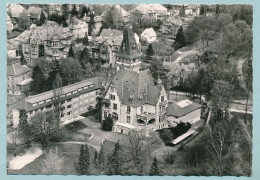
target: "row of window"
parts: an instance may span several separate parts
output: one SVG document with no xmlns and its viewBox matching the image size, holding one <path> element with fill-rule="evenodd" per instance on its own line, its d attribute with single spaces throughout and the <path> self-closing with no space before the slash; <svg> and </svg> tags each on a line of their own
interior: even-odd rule
<svg viewBox="0 0 260 180">
<path fill-rule="evenodd" d="M 93 85 L 86 86 L 78 89 L 78 90 L 68 93 L 65 95 L 66 94 L 62 95 L 61 94 L 61 98 L 66 97 L 64 96 L 69 96 L 73 94 L 75 94 L 83 90 L 84 89 L 90 88 L 95 86 L 92 84 Z M 50 99 L 47 99 L 47 100 L 32 104 L 34 105 L 32 106 L 35 106 L 39 104 L 43 104 L 45 102 L 49 102 L 53 100 L 58 99 L 58 97 Z M 72 99 L 67 99 L 67 102 L 70 102 L 71 100 Z M 62 104 L 66 102 L 64 101 L 63 101 Z"/>
</svg>

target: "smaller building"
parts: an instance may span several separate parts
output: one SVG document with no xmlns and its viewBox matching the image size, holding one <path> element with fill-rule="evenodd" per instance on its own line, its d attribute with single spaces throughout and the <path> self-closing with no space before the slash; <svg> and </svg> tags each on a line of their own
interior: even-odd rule
<svg viewBox="0 0 260 180">
<path fill-rule="evenodd" d="M 201 105 L 197 103 L 191 101 L 187 99 L 186 100 L 182 100 L 176 103 L 169 103 L 167 108 L 166 111 L 167 119 L 171 125 L 172 126 L 176 126 L 176 124 L 182 122 L 186 123 L 190 123 L 192 124 L 200 120 L 201 114 Z"/>
<path fill-rule="evenodd" d="M 29 15 L 30 19 L 31 24 L 32 23 L 35 23 L 40 19 L 40 15 L 42 11 L 42 9 L 41 8 L 32 6 L 33 7 L 29 7 L 27 11 Z"/>
<path fill-rule="evenodd" d="M 32 70 L 26 66 L 24 65 L 20 65 L 19 62 L 8 67 L 7 68 L 7 93 L 13 95 L 19 95 L 23 93 L 28 87 L 31 81 L 32 81 L 31 76 Z"/>
<path fill-rule="evenodd" d="M 153 28 L 148 28 L 144 30 L 141 35 L 140 35 L 142 40 L 146 42 L 151 43 L 155 41 L 156 41 L 156 34 Z"/>
<path fill-rule="evenodd" d="M 74 36 L 75 39 L 80 39 L 84 38 L 85 34 L 88 33 L 88 25 L 84 20 L 76 18 L 77 17 L 73 17 L 69 20 L 69 27 L 71 32 Z"/>
</svg>

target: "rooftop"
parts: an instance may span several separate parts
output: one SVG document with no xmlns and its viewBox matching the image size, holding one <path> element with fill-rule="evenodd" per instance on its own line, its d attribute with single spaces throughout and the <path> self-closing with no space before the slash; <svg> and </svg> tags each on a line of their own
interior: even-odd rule
<svg viewBox="0 0 260 180">
<path fill-rule="evenodd" d="M 167 110 L 166 109 L 166 114 L 169 116 L 173 116 L 177 118 L 181 117 L 200 108 L 201 108 L 201 105 L 197 103 L 189 101 L 190 100 L 183 100 L 181 101 L 180 101 L 176 103 L 169 103 Z"/>
<path fill-rule="evenodd" d="M 145 104 L 157 105 L 158 100 L 161 90 L 162 86 L 155 86 L 153 82 L 153 79 L 149 70 L 140 71 L 139 73 L 134 71 L 127 70 L 123 70 L 123 71 L 118 72 L 115 76 L 112 82 L 112 86 L 113 84 L 115 88 L 116 89 L 122 103 L 128 105 L 135 106 L 139 106 Z"/>
<path fill-rule="evenodd" d="M 100 77 L 97 77 L 86 80 L 77 83 L 62 87 L 62 91 L 61 100 L 72 98 L 79 95 L 80 94 L 93 91 L 102 87 L 103 82 L 105 82 L 105 79 Z M 54 91 L 52 90 L 53 91 L 48 91 L 43 93 L 32 96 L 29 96 L 15 104 L 13 108 L 18 110 L 23 109 L 27 111 L 31 111 L 45 106 L 51 104 L 54 96 Z"/>
<path fill-rule="evenodd" d="M 15 64 L 14 64 L 10 66 L 7 67 L 7 75 L 10 76 L 18 76 L 20 75 L 28 72 L 32 70 L 31 69 L 24 65 L 21 65 L 17 63 Z"/>
</svg>

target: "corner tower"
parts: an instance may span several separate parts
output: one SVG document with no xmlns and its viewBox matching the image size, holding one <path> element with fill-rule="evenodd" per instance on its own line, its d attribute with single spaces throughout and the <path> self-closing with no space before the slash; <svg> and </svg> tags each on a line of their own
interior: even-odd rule
<svg viewBox="0 0 260 180">
<path fill-rule="evenodd" d="M 142 55 L 140 50 L 138 47 L 132 28 L 128 26 L 125 26 L 123 32 L 123 39 L 120 48 L 119 52 L 115 54 L 116 58 L 116 63 L 117 71 L 119 71 L 121 69 L 125 69 L 134 71 L 139 72 L 139 71 L 141 64 L 141 59 L 140 59 Z"/>
</svg>

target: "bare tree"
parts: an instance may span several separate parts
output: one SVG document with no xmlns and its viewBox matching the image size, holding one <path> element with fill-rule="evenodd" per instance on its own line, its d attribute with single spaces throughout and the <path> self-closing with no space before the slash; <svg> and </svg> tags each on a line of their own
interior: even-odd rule
<svg viewBox="0 0 260 180">
<path fill-rule="evenodd" d="M 62 167 L 64 162 L 64 158 L 63 156 L 59 154 L 58 149 L 56 146 L 54 149 L 50 149 L 47 154 L 46 157 L 41 164 L 42 165 L 41 169 L 43 174 L 61 174 Z"/>
</svg>

